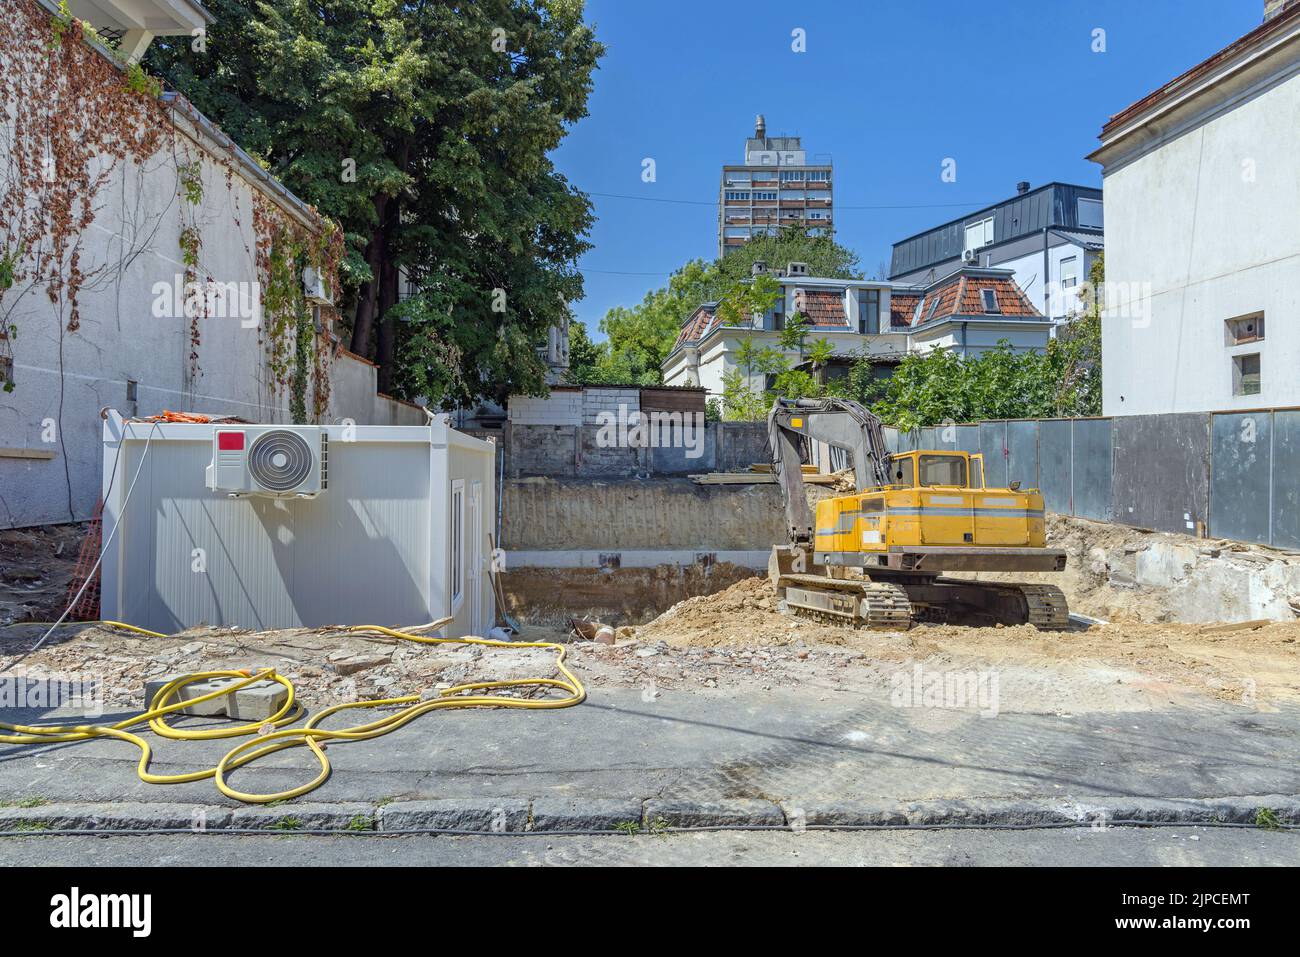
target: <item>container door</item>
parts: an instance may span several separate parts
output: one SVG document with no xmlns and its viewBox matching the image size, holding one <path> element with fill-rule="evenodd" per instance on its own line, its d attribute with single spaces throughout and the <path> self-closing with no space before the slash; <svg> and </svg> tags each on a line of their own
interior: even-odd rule
<svg viewBox="0 0 1300 957">
<path fill-rule="evenodd" d="M 468 570 L 467 583 L 470 591 L 471 623 L 472 634 L 482 636 L 485 632 L 483 617 L 483 589 L 482 585 L 483 563 L 483 543 L 482 482 L 476 481 L 471 484 L 469 507 L 468 530 L 470 547 L 467 558 Z"/>
</svg>

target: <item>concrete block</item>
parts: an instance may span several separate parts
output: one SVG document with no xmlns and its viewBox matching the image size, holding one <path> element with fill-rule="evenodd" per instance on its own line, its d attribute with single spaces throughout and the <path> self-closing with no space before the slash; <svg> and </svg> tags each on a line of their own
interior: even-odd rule
<svg viewBox="0 0 1300 957">
<path fill-rule="evenodd" d="M 97 831 L 136 831 L 188 829 L 197 831 L 229 827 L 232 812 L 228 808 L 173 803 L 121 802 L 120 803 L 52 804 L 31 808 L 0 808 L 0 831 L 90 830 Z"/>
<path fill-rule="evenodd" d="M 418 829 L 423 830 L 456 830 L 485 832 L 524 831 L 529 827 L 529 801 L 513 799 L 442 799 L 436 800 L 396 802 L 380 808 L 378 814 L 378 830 L 385 831 Z"/>
<path fill-rule="evenodd" d="M 649 829 L 661 820 L 674 827 L 700 827 L 746 825 L 783 826 L 786 822 L 781 808 L 769 801 L 754 799 L 739 799 L 719 801 L 658 800 L 647 801 L 644 808 L 643 825 Z"/>
<path fill-rule="evenodd" d="M 529 829 L 535 831 L 558 830 L 613 830 L 617 825 L 628 822 L 640 823 L 642 818 L 642 801 L 633 799 L 571 798 L 539 798 L 532 801 L 532 821 Z"/>
<path fill-rule="evenodd" d="M 303 802 L 272 806 L 261 805 L 236 808 L 233 812 L 228 827 L 235 829 L 262 829 L 291 832 L 297 830 L 351 830 L 362 821 L 367 822 L 366 830 L 371 828 L 377 812 L 374 805 L 360 802 L 320 803 Z"/>
<path fill-rule="evenodd" d="M 282 708 L 288 696 L 288 690 L 277 682 L 262 680 L 246 686 L 229 695 L 186 707 L 179 713 L 192 716 L 225 717 L 246 722 L 266 720 Z M 179 697 L 182 701 L 193 699 L 234 684 L 241 679 L 229 678 L 214 678 L 205 681 L 192 683 L 180 689 Z M 162 687 L 182 675 L 176 674 L 147 680 L 145 688 L 144 698 L 145 708 L 149 707 L 155 696 Z"/>
</svg>

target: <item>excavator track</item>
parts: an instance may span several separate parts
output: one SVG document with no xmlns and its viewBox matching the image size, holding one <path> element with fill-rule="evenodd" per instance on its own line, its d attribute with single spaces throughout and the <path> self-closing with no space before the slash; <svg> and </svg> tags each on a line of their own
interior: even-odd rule
<svg viewBox="0 0 1300 957">
<path fill-rule="evenodd" d="M 788 608 L 800 616 L 873 630 L 892 631 L 909 629 L 912 623 L 912 607 L 905 590 L 894 583 L 854 579 L 838 579 L 814 575 L 782 575 L 778 581 L 778 589 L 783 595 Z"/>
<path fill-rule="evenodd" d="M 1020 592 L 1027 604 L 1027 623 L 1045 630 L 1062 630 L 1069 626 L 1069 615 L 1067 599 L 1061 589 L 1053 585 L 1018 583 L 1012 586 Z"/>
</svg>

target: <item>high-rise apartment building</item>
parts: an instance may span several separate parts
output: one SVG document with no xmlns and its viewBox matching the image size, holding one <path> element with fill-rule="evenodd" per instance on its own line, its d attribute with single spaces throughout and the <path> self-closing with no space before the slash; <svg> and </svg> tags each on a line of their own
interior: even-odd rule
<svg viewBox="0 0 1300 957">
<path fill-rule="evenodd" d="M 783 227 L 796 227 L 833 232 L 832 167 L 829 155 L 824 155 L 825 162 L 809 162 L 799 136 L 767 136 L 764 116 L 758 115 L 754 135 L 746 140 L 743 165 L 723 165 L 720 185 L 718 238 L 720 255 L 747 242 L 752 236 L 775 232 Z"/>
</svg>

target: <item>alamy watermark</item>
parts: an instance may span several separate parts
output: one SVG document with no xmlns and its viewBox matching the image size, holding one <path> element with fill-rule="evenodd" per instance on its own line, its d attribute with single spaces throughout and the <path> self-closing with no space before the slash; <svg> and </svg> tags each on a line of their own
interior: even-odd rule
<svg viewBox="0 0 1300 957">
<path fill-rule="evenodd" d="M 60 709 L 93 718 L 102 716 L 104 712 L 103 682 L 101 676 L 69 672 L 52 672 L 28 669 L 20 664 L 0 676 L 0 710 L 17 709 L 40 710 Z"/>
<path fill-rule="evenodd" d="M 153 299 L 152 314 L 155 318 L 190 319 L 201 317 L 224 319 L 238 319 L 242 328 L 254 328 L 260 325 L 262 316 L 261 285 L 256 281 L 239 281 L 221 282 L 211 279 L 203 281 L 186 280 L 183 274 L 175 274 L 172 282 L 158 281 L 151 288 Z"/>
<path fill-rule="evenodd" d="M 705 415 L 701 412 L 633 411 L 625 404 L 619 404 L 616 410 L 602 410 L 595 415 L 598 428 L 596 441 L 599 448 L 682 448 L 687 459 L 703 457 L 706 432 Z"/>
<path fill-rule="evenodd" d="M 960 710 L 975 709 L 983 717 L 997 716 L 999 709 L 999 679 L 997 670 L 939 671 L 927 670 L 917 663 L 910 671 L 895 672 L 892 677 L 891 705 L 900 708 L 926 708 Z"/>
</svg>

